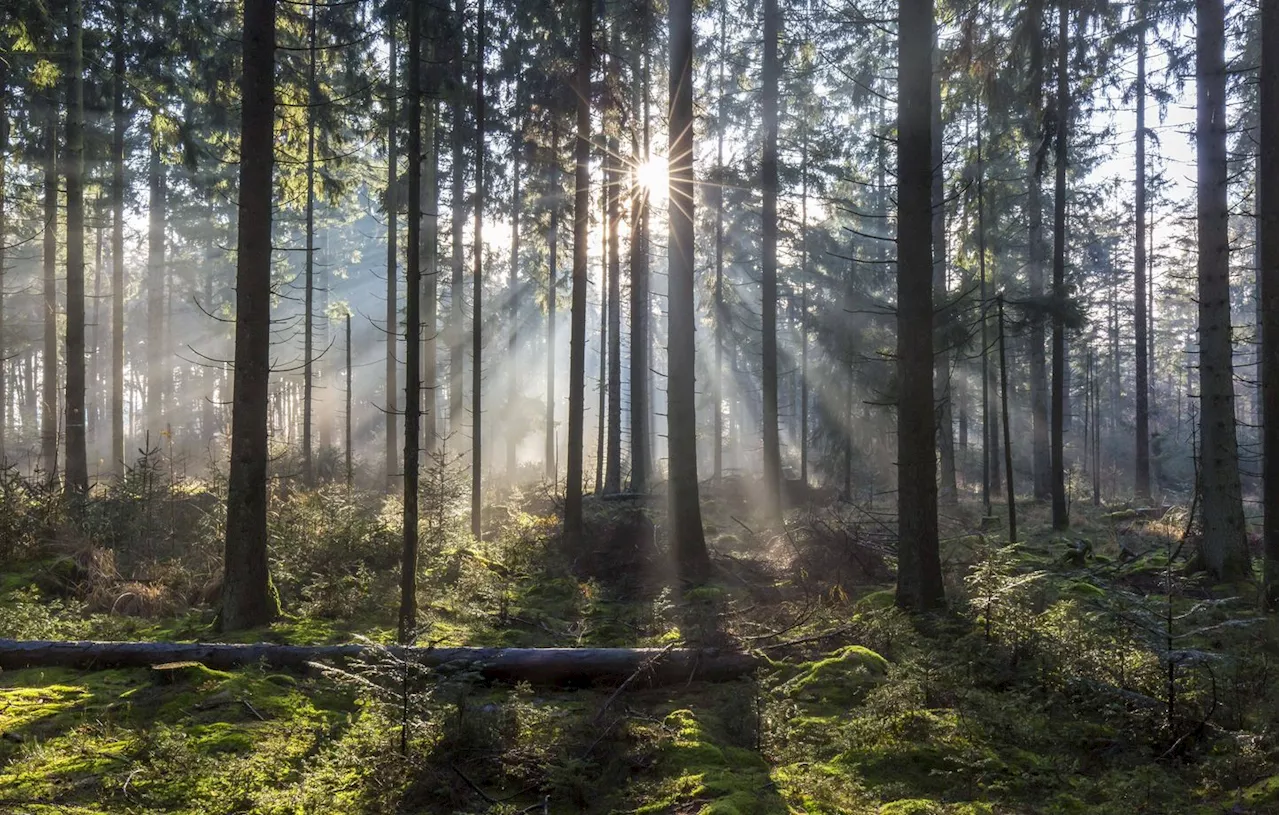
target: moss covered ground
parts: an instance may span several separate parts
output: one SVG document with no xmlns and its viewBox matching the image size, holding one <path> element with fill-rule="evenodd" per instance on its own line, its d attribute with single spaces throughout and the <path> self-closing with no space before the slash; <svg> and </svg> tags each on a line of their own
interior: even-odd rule
<svg viewBox="0 0 1280 815">
<path fill-rule="evenodd" d="M 711 644 L 756 649 L 767 666 L 748 680 L 625 690 L 489 686 L 464 673 L 431 677 L 403 692 L 393 663 L 295 675 L 250 668 L 224 673 L 199 666 L 99 671 L 32 669 L 0 673 L 0 811 L 36 813 L 295 813 L 610 812 L 757 815 L 804 812 L 897 815 L 1007 813 L 1276 813 L 1276 617 L 1258 611 L 1254 586 L 1212 586 L 1165 567 L 1180 531 L 1176 518 L 1143 524 L 1115 508 L 1078 508 L 1070 536 L 1051 534 L 1034 508 L 1023 522 L 1029 539 L 1011 547 L 964 507 L 948 520 L 944 545 L 950 608 L 932 617 L 907 617 L 892 605 L 892 572 L 878 569 L 872 536 L 846 521 L 835 544 L 826 534 L 838 520 L 795 516 L 789 543 L 708 517 L 717 566 L 713 584 L 680 597 L 653 581 L 614 582 L 577 573 L 554 554 L 551 519 L 520 515 L 494 543 L 440 550 L 423 567 L 424 642 L 521 646 Z M 9 636 L 181 640 L 209 638 L 213 612 L 197 603 L 174 615 L 147 619 L 92 610 L 42 577 L 54 567 L 44 558 L 8 565 L 0 588 L 0 628 Z M 289 618 L 233 639 L 305 643 L 390 639 L 394 599 L 377 568 L 348 581 L 282 582 Z"/>
</svg>

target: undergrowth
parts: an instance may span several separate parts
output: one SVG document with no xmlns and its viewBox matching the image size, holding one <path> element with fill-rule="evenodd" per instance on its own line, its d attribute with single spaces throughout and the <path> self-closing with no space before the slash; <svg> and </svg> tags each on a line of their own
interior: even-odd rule
<svg viewBox="0 0 1280 815">
<path fill-rule="evenodd" d="M 708 500 L 707 528 L 716 550 L 713 584 L 682 595 L 672 591 L 660 548 L 662 512 L 628 501 L 588 501 L 593 549 L 571 553 L 561 547 L 554 504 L 534 492 L 493 503 L 484 543 L 470 539 L 462 510 L 447 500 L 424 512 L 419 643 L 507 646 L 708 645 L 755 649 L 764 665 L 754 677 L 733 682 L 569 689 L 488 685 L 473 670 L 424 670 L 391 657 L 301 674 L 243 670 L 25 670 L 0 673 L 0 809 L 36 813 L 624 812 L 753 815 L 790 812 L 977 815 L 981 813 L 1270 812 L 1276 811 L 1276 616 L 1258 613 L 1254 586 L 1209 586 L 1169 562 L 1183 527 L 1176 516 L 1146 523 L 1119 509 L 1076 506 L 1072 537 L 1057 536 L 1031 506 L 1027 541 L 1009 546 L 966 505 L 954 513 L 943 542 L 950 607 L 940 615 L 913 618 L 892 606 L 892 551 L 876 522 L 839 510 L 793 512 L 786 530 L 752 529 L 731 500 Z M 78 520 L 57 496 L 13 479 L 0 483 L 0 502 L 21 514 L 5 544 L 0 593 L 0 635 L 13 638 L 209 639 L 217 594 L 218 510 L 200 483 L 155 477 L 144 484 L 156 506 L 146 510 L 137 480 Z M 237 634 L 236 640 L 389 642 L 395 622 L 400 510 L 397 499 L 327 487 L 272 497 L 272 571 L 288 616 L 269 628 Z M 609 547 L 625 553 L 626 568 L 609 569 Z M 121 533 L 122 526 L 158 536 L 150 542 Z"/>
</svg>

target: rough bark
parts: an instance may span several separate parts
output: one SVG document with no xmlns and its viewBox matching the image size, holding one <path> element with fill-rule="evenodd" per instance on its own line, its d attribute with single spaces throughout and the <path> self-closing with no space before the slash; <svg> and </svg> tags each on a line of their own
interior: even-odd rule
<svg viewBox="0 0 1280 815">
<path fill-rule="evenodd" d="M 1066 191 L 1068 120 L 1070 104 L 1068 89 L 1068 21 L 1067 0 L 1062 0 L 1059 9 L 1059 29 L 1057 79 L 1057 106 L 1055 130 L 1055 160 L 1053 288 L 1051 400 L 1051 434 L 1050 445 L 1052 509 L 1052 524 L 1054 529 L 1062 530 L 1068 527 L 1063 451 L 1066 344 L 1062 309 L 1065 301 L 1066 207 Z"/>
<path fill-rule="evenodd" d="M 693 0 L 671 0 L 669 7 L 670 64 L 669 69 L 669 176 L 668 261 L 669 311 L 668 347 L 669 509 L 671 543 L 682 582 L 699 585 L 707 579 L 710 569 L 700 512 L 696 441 L 694 310 L 693 50 Z"/>
<path fill-rule="evenodd" d="M 609 118 L 606 142 L 607 158 L 605 162 L 608 242 L 608 367 L 607 376 L 608 398 L 608 423 L 605 471 L 603 490 L 607 495 L 621 492 L 621 327 L 620 202 L 620 193 L 623 174 L 619 157 L 618 116 L 616 109 Z M 618 55 L 620 48 L 619 19 L 615 17 L 612 27 L 609 67 L 609 85 L 616 88 L 619 82 Z"/>
<path fill-rule="evenodd" d="M 1042 179 L 1044 166 L 1043 111 L 1044 60 L 1043 55 L 1043 0 L 1032 0 L 1027 6 L 1028 21 L 1033 30 L 1029 46 L 1029 104 L 1026 136 L 1030 146 L 1028 161 L 1028 225 L 1029 257 L 1027 273 L 1029 294 L 1033 297 L 1042 297 L 1045 286 L 1045 247 L 1043 229 Z M 1052 496 L 1048 391 L 1043 320 L 1035 320 L 1028 331 L 1032 426 L 1032 457 L 1034 494 L 1038 499 L 1049 500 Z"/>
<path fill-rule="evenodd" d="M 1135 498 L 1141 501 L 1150 500 L 1150 489 L 1147 332 L 1146 190 L 1145 164 L 1146 38 L 1145 1 L 1138 0 L 1137 11 L 1139 22 L 1136 84 L 1135 218 L 1134 316 L 1135 380 L 1135 455 L 1134 488 Z"/>
<path fill-rule="evenodd" d="M 485 196 L 484 171 L 485 141 L 485 99 L 484 95 L 486 36 L 485 0 L 479 0 L 476 36 L 476 83 L 475 106 L 476 127 L 475 148 L 475 187 L 473 245 L 472 352 L 472 382 L 471 405 L 472 428 L 471 493 L 471 529 L 473 537 L 479 540 L 482 536 L 482 400 L 482 301 L 483 287 L 482 258 L 484 245 L 482 219 Z"/>
<path fill-rule="evenodd" d="M 57 163 L 55 98 L 51 92 L 46 100 L 48 105 L 44 127 L 45 151 L 43 173 L 43 211 L 44 221 L 42 247 L 43 281 L 43 303 L 44 309 L 41 401 L 40 408 L 41 468 L 47 481 L 53 482 L 57 476 L 57 449 L 58 433 L 57 410 L 57 360 L 56 242 L 57 230 Z"/>
<path fill-rule="evenodd" d="M 630 297 L 630 363 L 629 372 L 631 472 L 630 486 L 631 492 L 642 493 L 647 491 L 649 469 L 649 441 L 650 411 L 648 395 L 650 298 L 649 291 L 648 220 L 649 192 L 636 175 L 632 187 L 631 234 L 629 268 L 631 286 Z M 644 93 L 648 80 L 647 71 L 642 71 L 640 53 L 647 50 L 649 19 L 647 1 L 642 11 L 640 44 L 633 51 L 632 109 L 645 109 L 641 119 L 647 120 L 647 98 Z M 634 125 L 632 131 L 632 149 L 633 165 L 638 169 L 647 159 L 647 136 L 642 147 Z"/>
<path fill-rule="evenodd" d="M 1226 71 L 1224 59 L 1224 8 L 1222 0 L 1196 0 L 1196 18 L 1198 319 L 1200 408 L 1200 473 L 1203 528 L 1198 563 L 1220 581 L 1248 577 L 1251 567 L 1245 536 L 1245 527 L 1239 471 L 1232 363 L 1226 134 Z"/>
<path fill-rule="evenodd" d="M 66 488 L 70 492 L 85 496 L 89 487 L 86 444 L 85 258 L 84 253 L 84 153 L 83 0 L 71 0 L 68 9 L 68 28 L 69 50 L 66 180 L 67 192 L 67 303 L 65 424 L 66 432 Z"/>
<path fill-rule="evenodd" d="M 398 50 L 395 19 L 390 19 L 387 23 L 389 52 L 387 142 L 388 161 L 386 197 L 387 233 L 385 333 L 386 337 L 385 366 L 385 414 L 386 422 L 385 455 L 387 492 L 393 491 L 397 483 L 398 455 L 397 447 L 402 442 L 398 430 L 397 380 L 398 376 L 396 357 L 397 341 L 399 335 L 397 299 L 398 262 L 397 239 L 398 235 L 397 156 L 397 134 L 398 130 L 396 68 Z"/>
<path fill-rule="evenodd" d="M 1280 403 L 1280 364 L 1277 296 L 1280 274 L 1280 148 L 1278 141 L 1280 125 L 1280 4 L 1275 0 L 1261 0 L 1261 7 L 1260 138 L 1258 206 L 1260 312 L 1262 316 L 1260 389 L 1261 395 L 1264 568 L 1264 580 L 1269 603 L 1275 605 L 1277 593 L 1277 554 L 1280 549 Z"/>
<path fill-rule="evenodd" d="M 115 477 L 123 477 L 125 448 L 124 429 L 124 208 L 125 187 L 124 166 L 124 138 L 128 123 L 124 109 L 125 69 L 125 31 L 124 0 L 114 0 L 115 29 L 112 46 L 112 82 L 111 191 L 112 229 L 111 244 L 112 266 L 112 340 L 111 431 L 110 466 Z"/>
<path fill-rule="evenodd" d="M 147 371 L 145 429 L 152 433 L 152 442 L 158 444 L 164 425 L 164 382 L 171 372 L 166 370 L 164 325 L 166 260 L 166 175 L 159 144 L 160 137 L 156 116 L 153 112 L 150 130 L 150 148 L 148 164 L 149 199 L 148 204 L 147 262 Z"/>
<path fill-rule="evenodd" d="M 421 101 L 421 47 L 422 33 L 421 4 L 411 1 L 408 12 L 407 41 L 408 46 L 407 83 L 409 134 L 406 159 L 408 167 L 406 258 L 406 309 L 405 373 L 401 585 L 401 593 L 398 624 L 398 640 L 407 644 L 414 635 L 417 623 L 416 585 L 418 553 L 420 403 L 421 384 L 420 380 L 421 324 L 420 320 L 421 264 L 420 252 L 422 164 Z"/>
<path fill-rule="evenodd" d="M 932 76 L 930 87 L 932 180 L 931 185 L 932 219 L 933 294 L 940 324 L 945 327 L 952 318 L 945 307 L 948 296 L 947 276 L 946 209 L 944 194 L 944 128 L 942 112 L 940 50 L 935 41 L 932 58 Z M 945 332 L 937 332 L 935 337 L 934 376 L 934 395 L 937 413 L 937 443 L 940 465 L 939 501 L 944 504 L 955 505 L 958 497 L 954 435 L 952 423 L 950 353 Z"/>
<path fill-rule="evenodd" d="M 278 599 L 270 582 L 267 555 L 267 430 L 269 383 L 272 195 L 274 94 L 275 0 L 245 0 L 243 23 L 243 74 L 241 83 L 242 113 L 237 254 L 235 371 L 230 468 L 225 535 L 225 565 L 220 622 L 223 630 L 232 631 L 268 623 L 279 613 Z"/>
<path fill-rule="evenodd" d="M 582 544 L 583 524 L 582 500 L 583 494 L 583 463 L 586 308 L 590 206 L 590 143 L 591 133 L 590 88 L 592 57 L 593 0 L 579 0 L 578 60 L 574 82 L 576 108 L 574 238 L 570 312 L 570 347 L 569 402 L 564 527 L 565 539 L 573 551 Z"/>
<path fill-rule="evenodd" d="M 557 125 L 553 124 L 550 149 L 549 175 L 551 184 L 549 226 L 547 235 L 548 253 L 546 406 L 546 420 L 544 443 L 544 472 L 546 479 L 554 483 L 558 477 L 556 428 L 556 398 L 555 389 L 557 349 L 556 344 L 556 325 L 558 290 L 558 254 L 562 183 L 561 176 L 559 131 Z"/>
<path fill-rule="evenodd" d="M 781 469 L 778 421 L 777 302 L 778 176 L 778 88 L 781 70 L 778 49 L 780 22 L 777 0 L 764 0 L 764 43 L 762 117 L 764 141 L 761 165 L 762 203 L 762 241 L 763 247 L 761 297 L 762 329 L 763 468 L 765 511 L 772 517 L 778 517 L 780 510 Z"/>
<path fill-rule="evenodd" d="M 317 10 L 315 0 L 309 3 L 307 80 L 306 137 L 305 243 L 304 250 L 303 360 L 303 412 L 301 432 L 302 480 L 306 486 L 313 486 L 315 481 L 312 440 L 314 412 L 314 366 L 315 272 L 315 158 L 316 136 L 315 113 L 319 95 L 316 80 L 317 44 Z"/>
<path fill-rule="evenodd" d="M 901 0 L 899 19 L 898 66 L 897 337 L 898 568 L 896 602 L 901 607 L 920 610 L 941 606 L 944 595 L 939 555 L 933 385 L 933 261 L 929 242 L 917 238 L 930 232 L 932 174 L 930 91 L 934 11 L 933 0 Z"/>
</svg>

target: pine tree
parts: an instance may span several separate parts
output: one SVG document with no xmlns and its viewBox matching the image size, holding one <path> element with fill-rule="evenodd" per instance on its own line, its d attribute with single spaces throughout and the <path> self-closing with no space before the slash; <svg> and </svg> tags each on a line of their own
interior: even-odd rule
<svg viewBox="0 0 1280 815">
<path fill-rule="evenodd" d="M 696 442 L 694 310 L 693 47 L 693 0 L 671 0 L 669 7 L 669 104 L 670 116 L 668 161 L 670 174 L 668 244 L 669 329 L 668 334 L 669 524 L 671 543 L 682 582 L 697 585 L 706 581 L 710 568 L 700 513 Z"/>
<path fill-rule="evenodd" d="M 931 56 L 934 33 L 934 0 L 902 0 L 899 6 L 898 62 L 897 360 L 898 514 L 898 574 L 896 603 L 903 608 L 922 610 L 938 607 L 944 600 L 938 541 L 933 378 L 933 261 L 930 241 L 919 240 L 919 236 L 930 234 L 932 217 Z"/>
<path fill-rule="evenodd" d="M 220 623 L 224 632 L 266 624 L 279 615 L 279 604 L 269 577 L 267 555 L 267 432 L 271 326 L 271 249 L 275 39 L 276 23 L 275 0 L 245 0 L 243 16 L 243 59 L 236 292 L 236 330 L 231 457 L 227 504 L 224 569 Z"/>
<path fill-rule="evenodd" d="M 1199 343 L 1200 433 L 1199 465 L 1203 528 L 1197 564 L 1220 580 L 1237 580 L 1249 575 L 1251 567 L 1246 541 L 1238 458 L 1232 360 L 1226 136 L 1226 70 L 1224 56 L 1224 8 L 1222 0 L 1197 0 L 1196 17 L 1198 322 Z"/>
<path fill-rule="evenodd" d="M 593 52 L 593 0 L 579 0 L 578 60 L 574 81 L 576 100 L 574 239 L 570 313 L 570 350 L 568 436 L 564 520 L 564 535 L 572 552 L 583 544 L 583 460 L 587 274 L 588 270 L 588 238 L 590 215 L 590 87 Z"/>
<path fill-rule="evenodd" d="M 71 0 L 68 7 L 69 68 L 68 75 L 67 158 L 66 173 L 67 195 L 67 326 L 66 343 L 67 354 L 66 395 L 66 484 L 68 491 L 85 496 L 89 488 L 86 447 L 86 398 L 85 325 L 84 190 L 85 145 L 84 140 L 83 5 L 81 0 Z"/>
</svg>

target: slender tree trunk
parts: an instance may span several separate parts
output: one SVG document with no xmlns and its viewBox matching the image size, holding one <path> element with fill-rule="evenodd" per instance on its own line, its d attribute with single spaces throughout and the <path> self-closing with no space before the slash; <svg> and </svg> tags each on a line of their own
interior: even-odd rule
<svg viewBox="0 0 1280 815">
<path fill-rule="evenodd" d="M 51 483 L 57 478 L 57 451 L 58 433 L 57 410 L 57 359 L 56 245 L 57 227 L 57 165 L 55 96 L 50 92 L 44 130 L 46 148 L 43 184 L 44 203 L 43 262 L 43 298 L 44 306 L 41 415 L 41 465 L 46 479 Z"/>
<path fill-rule="evenodd" d="M 302 469 L 303 483 L 309 487 L 314 485 L 315 479 L 312 451 L 312 438 L 314 411 L 314 297 L 315 293 L 314 262 L 316 249 L 314 216 L 315 208 L 314 184 L 316 127 L 315 112 L 319 94 L 316 81 L 317 41 L 316 1 L 312 0 L 309 5 L 307 82 L 308 86 L 308 105 L 306 110 L 307 148 L 305 208 L 304 307 L 303 321 L 304 343 L 303 370 Z"/>
<path fill-rule="evenodd" d="M 1010 543 L 1017 542 L 1018 537 L 1014 478 L 1013 472 L 1008 394 L 1008 378 L 1005 335 L 1004 304 L 1002 295 L 997 295 L 999 360 L 1001 393 L 1001 413 L 1004 444 L 1005 467 L 1007 472 L 1006 486 L 1009 533 L 1008 538 Z"/>
<path fill-rule="evenodd" d="M 648 159 L 642 151 L 636 127 L 632 126 L 632 156 L 637 172 L 633 173 L 629 272 L 631 284 L 630 369 L 629 387 L 631 422 L 631 467 L 630 490 L 637 493 L 647 492 L 649 468 L 649 445 L 650 410 L 648 396 L 650 299 L 649 294 L 648 219 L 649 191 L 639 180 L 638 170 Z M 647 87 L 647 72 L 641 72 L 641 52 L 647 51 L 650 16 L 646 0 L 640 21 L 641 31 L 639 47 L 633 50 L 633 69 L 632 106 L 636 111 L 646 106 L 643 86 Z"/>
<path fill-rule="evenodd" d="M 700 513 L 696 441 L 694 315 L 694 273 L 693 80 L 693 0 L 671 0 L 669 4 L 670 92 L 668 260 L 669 312 L 668 351 L 669 523 L 672 549 L 678 566 L 680 579 L 686 584 L 699 585 L 707 579 L 710 569 Z"/>
<path fill-rule="evenodd" d="M 1043 0 L 1032 0 L 1027 6 L 1027 17 L 1033 32 L 1030 42 L 1030 60 L 1029 81 L 1030 101 L 1026 136 L 1030 146 L 1028 161 L 1028 221 L 1029 259 L 1027 272 L 1029 293 L 1031 297 L 1042 297 L 1045 288 L 1044 269 L 1046 256 L 1043 229 L 1042 179 L 1044 166 L 1043 111 L 1044 62 L 1043 53 Z M 1036 319 L 1028 331 L 1032 422 L 1032 456 L 1034 493 L 1037 499 L 1048 500 L 1052 497 L 1049 413 L 1043 319 Z"/>
<path fill-rule="evenodd" d="M 593 0 L 579 0 L 578 62 L 574 81 L 576 101 L 574 239 L 570 323 L 569 412 L 567 426 L 568 442 L 564 526 L 564 534 L 572 552 L 583 544 L 583 460 L 586 312 L 586 297 L 588 265 L 588 240 L 590 213 L 590 86 L 593 51 Z"/>
<path fill-rule="evenodd" d="M 1053 343 L 1051 417 L 1052 524 L 1054 529 L 1065 529 L 1068 525 L 1063 456 L 1065 360 L 1065 328 L 1061 310 L 1065 302 L 1066 210 L 1066 194 L 1068 118 L 1070 109 L 1067 69 L 1068 59 L 1068 0 L 1061 0 L 1059 8 L 1059 32 L 1057 78 L 1057 109 L 1055 131 L 1054 253 L 1053 262 L 1053 308 L 1052 331 Z"/>
<path fill-rule="evenodd" d="M 723 292 L 724 237 L 724 145 L 727 114 L 726 102 L 728 97 L 725 76 L 725 67 L 727 60 L 727 30 L 728 0 L 721 0 L 719 20 L 718 101 L 716 124 L 717 139 L 716 156 L 717 179 L 713 190 L 715 214 L 714 346 L 714 371 L 712 379 L 714 412 L 713 477 L 718 486 L 723 476 L 723 408 L 724 400 L 723 381 L 724 321 L 726 317 Z"/>
<path fill-rule="evenodd" d="M 390 18 L 387 23 L 389 59 L 387 94 L 388 102 L 387 137 L 388 168 L 385 204 L 387 219 L 386 310 L 385 392 L 386 412 L 385 463 L 387 491 L 393 492 L 397 484 L 398 455 L 397 446 L 402 442 L 398 430 L 397 381 L 398 377 L 396 355 L 399 332 L 397 299 L 398 259 L 397 245 L 399 196 L 397 190 L 397 131 L 398 127 L 396 67 L 397 55 L 396 21 Z"/>
<path fill-rule="evenodd" d="M 421 390 L 420 371 L 421 335 L 420 307 L 421 285 L 421 228 L 422 160 L 421 81 L 422 69 L 420 53 L 423 30 L 420 3 L 410 2 L 407 29 L 408 62 L 406 67 L 409 128 L 409 138 L 406 157 L 408 168 L 406 258 L 405 420 L 403 462 L 403 511 L 401 577 L 401 593 L 398 626 L 398 640 L 406 645 L 414 637 L 417 621 L 416 582 L 418 563 L 420 399 Z"/>
<path fill-rule="evenodd" d="M 938 541 L 934 411 L 932 380 L 934 350 L 933 329 L 933 262 L 929 243 L 918 238 L 929 233 L 932 219 L 931 53 L 934 39 L 934 9 L 932 0 L 901 0 L 899 16 L 898 66 L 897 339 L 898 574 L 896 600 L 900 607 L 919 610 L 938 607 L 944 600 Z"/>
<path fill-rule="evenodd" d="M 988 288 L 986 264 L 985 198 L 984 191 L 985 169 L 983 147 L 983 136 L 984 118 L 979 108 L 978 125 L 976 130 L 978 161 L 977 200 L 979 280 L 980 288 L 981 360 L 982 462 L 982 499 L 984 516 L 991 516 L 991 447 L 992 423 L 990 419 L 989 337 L 988 302 Z"/>
<path fill-rule="evenodd" d="M 780 21 L 777 0 L 764 0 L 764 42 L 762 120 L 764 142 L 761 166 L 761 181 L 763 193 L 762 224 L 763 249 L 761 302 L 762 322 L 763 464 L 765 511 L 773 518 L 779 517 L 780 509 L 781 467 L 778 430 L 777 285 L 778 108 L 778 88 L 781 70 L 778 48 Z"/>
<path fill-rule="evenodd" d="M 521 188 L 521 156 L 526 148 L 525 133 L 523 77 L 522 72 L 517 79 L 513 116 L 519 123 L 512 148 L 512 200 L 511 209 L 512 229 L 507 301 L 508 317 L 511 321 L 508 344 L 507 387 L 507 416 L 515 420 L 520 389 L 521 369 L 517 352 L 518 343 L 519 312 L 518 293 L 520 270 L 520 212 L 522 207 Z M 506 478 L 509 484 L 516 479 L 518 438 L 509 431 L 505 434 L 506 468 Z M 523 40 L 517 42 L 517 50 L 523 51 Z"/>
<path fill-rule="evenodd" d="M 801 303 L 799 328 L 801 351 L 800 376 L 800 426 L 799 433 L 800 455 L 800 482 L 807 489 L 809 484 L 808 467 L 808 415 L 809 409 L 808 320 L 808 242 L 807 223 L 808 201 L 808 167 L 809 145 L 808 130 L 806 121 L 802 135 L 801 185 L 800 262 Z"/>
<path fill-rule="evenodd" d="M 68 92 L 66 185 L 67 189 L 67 329 L 66 338 L 67 360 L 66 387 L 66 486 L 69 492 L 86 496 L 89 487 L 87 466 L 85 401 L 86 393 L 85 326 L 84 194 L 83 189 L 84 157 L 83 0 L 71 0 L 68 11 L 68 33 L 70 57 Z"/>
<path fill-rule="evenodd" d="M 931 150 L 932 180 L 931 184 L 932 212 L 933 291 L 940 322 L 944 327 L 953 319 L 946 306 L 948 297 L 947 274 L 946 210 L 944 183 L 944 130 L 941 95 L 942 84 L 940 50 L 935 41 L 932 58 L 933 69 L 930 87 L 930 102 L 932 131 Z M 939 502 L 946 505 L 955 505 L 958 499 L 954 436 L 952 423 L 950 357 L 946 332 L 936 332 L 936 343 L 933 378 L 937 416 L 937 443 L 941 468 L 939 491 Z"/>
<path fill-rule="evenodd" d="M 485 78 L 484 57 L 486 49 L 485 12 L 485 0 L 479 0 L 477 21 L 476 76 L 475 200 L 474 205 L 472 329 L 472 395 L 471 529 L 473 538 L 482 539 L 482 509 L 481 478 L 483 462 L 482 455 L 482 298 L 483 289 L 482 258 L 484 245 L 482 219 L 485 197 L 484 174 L 485 139 L 485 112 L 484 84 Z"/>
<path fill-rule="evenodd" d="M 420 255 L 421 259 L 423 291 L 420 312 L 422 327 L 422 364 L 421 385 L 423 392 L 424 409 L 420 411 L 423 428 L 423 449 L 428 456 L 436 454 L 439 441 L 437 370 L 437 335 L 438 329 L 437 310 L 439 283 L 439 170 L 438 128 L 439 108 L 437 99 L 439 87 L 434 81 L 425 91 L 425 118 L 423 138 L 423 147 L 427 151 L 422 182 L 423 205 Z M 428 64 L 434 63 L 437 51 L 434 35 L 427 35 Z"/>
<path fill-rule="evenodd" d="M 544 444 L 544 471 L 546 479 L 554 483 L 558 478 L 556 430 L 556 359 L 557 355 L 556 336 L 556 322 L 558 291 L 558 253 L 562 182 L 561 177 L 559 132 L 557 124 L 553 122 L 550 151 L 550 167 L 549 171 L 551 183 L 549 226 L 547 238 L 548 250 L 547 335 L 546 404 L 546 422 Z"/>
<path fill-rule="evenodd" d="M 452 157 L 451 197 L 452 201 L 451 236 L 451 279 L 450 283 L 451 311 L 449 322 L 450 345 L 449 430 L 452 445 L 459 454 L 464 448 L 464 382 L 466 330 L 465 326 L 464 257 L 465 187 L 465 145 L 467 136 L 465 126 L 466 63 L 463 30 L 465 22 L 465 0 L 457 0 L 455 42 L 457 87 L 453 97 L 451 145 Z"/>
<path fill-rule="evenodd" d="M 353 484 L 353 448 L 352 425 L 353 389 L 351 331 L 351 316 L 349 312 L 345 315 L 345 341 L 344 345 L 346 354 L 345 376 L 346 380 L 345 396 L 346 400 L 344 416 L 345 470 L 347 492 L 350 494 Z"/>
<path fill-rule="evenodd" d="M 158 116 L 153 112 L 150 129 L 148 227 L 147 294 L 147 347 L 148 355 L 146 401 L 146 430 L 155 431 L 156 440 L 160 438 L 160 432 L 164 427 L 164 382 L 171 372 L 166 370 L 164 321 L 166 272 L 166 177 L 159 144 Z"/>
<path fill-rule="evenodd" d="M 271 246 L 274 92 L 275 0 L 245 0 L 242 43 L 244 68 L 241 85 L 242 112 L 237 256 L 235 373 L 230 470 L 228 490 L 221 620 L 222 631 L 233 631 L 268 623 L 279 614 L 278 600 L 269 577 L 267 553 L 267 431 L 271 326 Z"/>
<path fill-rule="evenodd" d="M 1136 89 L 1135 224 L 1134 309 L 1135 347 L 1135 497 L 1142 501 L 1150 500 L 1150 489 L 1147 330 L 1146 219 L 1145 132 L 1146 14 L 1144 0 L 1138 0 L 1137 13 L 1139 20 Z"/>
<path fill-rule="evenodd" d="M 609 294 L 607 285 L 608 275 L 608 247 L 610 238 L 607 227 L 608 219 L 608 187 L 607 155 L 601 155 L 602 168 L 601 203 L 602 244 L 600 288 L 600 318 L 597 393 L 598 398 L 596 459 L 594 491 L 597 496 L 603 492 L 607 413 L 608 329 Z"/>
<path fill-rule="evenodd" d="M 8 110 L 10 102 L 8 92 L 8 63 L 0 60 L 0 467 L 7 466 L 6 433 L 9 418 L 7 381 L 5 364 L 9 356 L 5 336 L 6 329 L 5 320 L 6 249 L 7 233 L 6 182 L 7 159 L 9 147 L 9 127 Z"/>
<path fill-rule="evenodd" d="M 1222 0 L 1196 0 L 1197 140 L 1197 211 L 1200 413 L 1200 482 L 1203 526 L 1198 563 L 1220 581 L 1246 578 L 1252 569 L 1247 547 L 1239 471 L 1232 362 L 1226 135 L 1226 71 L 1224 59 L 1224 8 Z"/>
<path fill-rule="evenodd" d="M 618 118 L 615 105 L 614 114 L 605 118 L 610 124 L 607 129 L 605 170 L 608 241 L 608 428 L 604 493 L 615 494 L 621 491 L 621 274 L 619 238 L 620 207 L 619 202 L 622 179 L 621 163 L 619 159 Z M 619 85 L 618 55 L 620 50 L 619 18 L 614 16 L 611 35 L 611 54 L 608 62 L 611 88 Z"/>
<path fill-rule="evenodd" d="M 1280 274 L 1280 152 L 1278 141 L 1280 118 L 1280 4 L 1276 0 L 1260 0 L 1262 37 L 1260 83 L 1260 137 L 1258 205 L 1260 312 L 1262 316 L 1260 393 L 1261 397 L 1263 504 L 1264 578 L 1267 601 L 1274 607 L 1277 595 L 1277 554 L 1280 547 L 1280 404 L 1280 357 L 1276 350 L 1279 342 L 1277 288 Z"/>
</svg>

